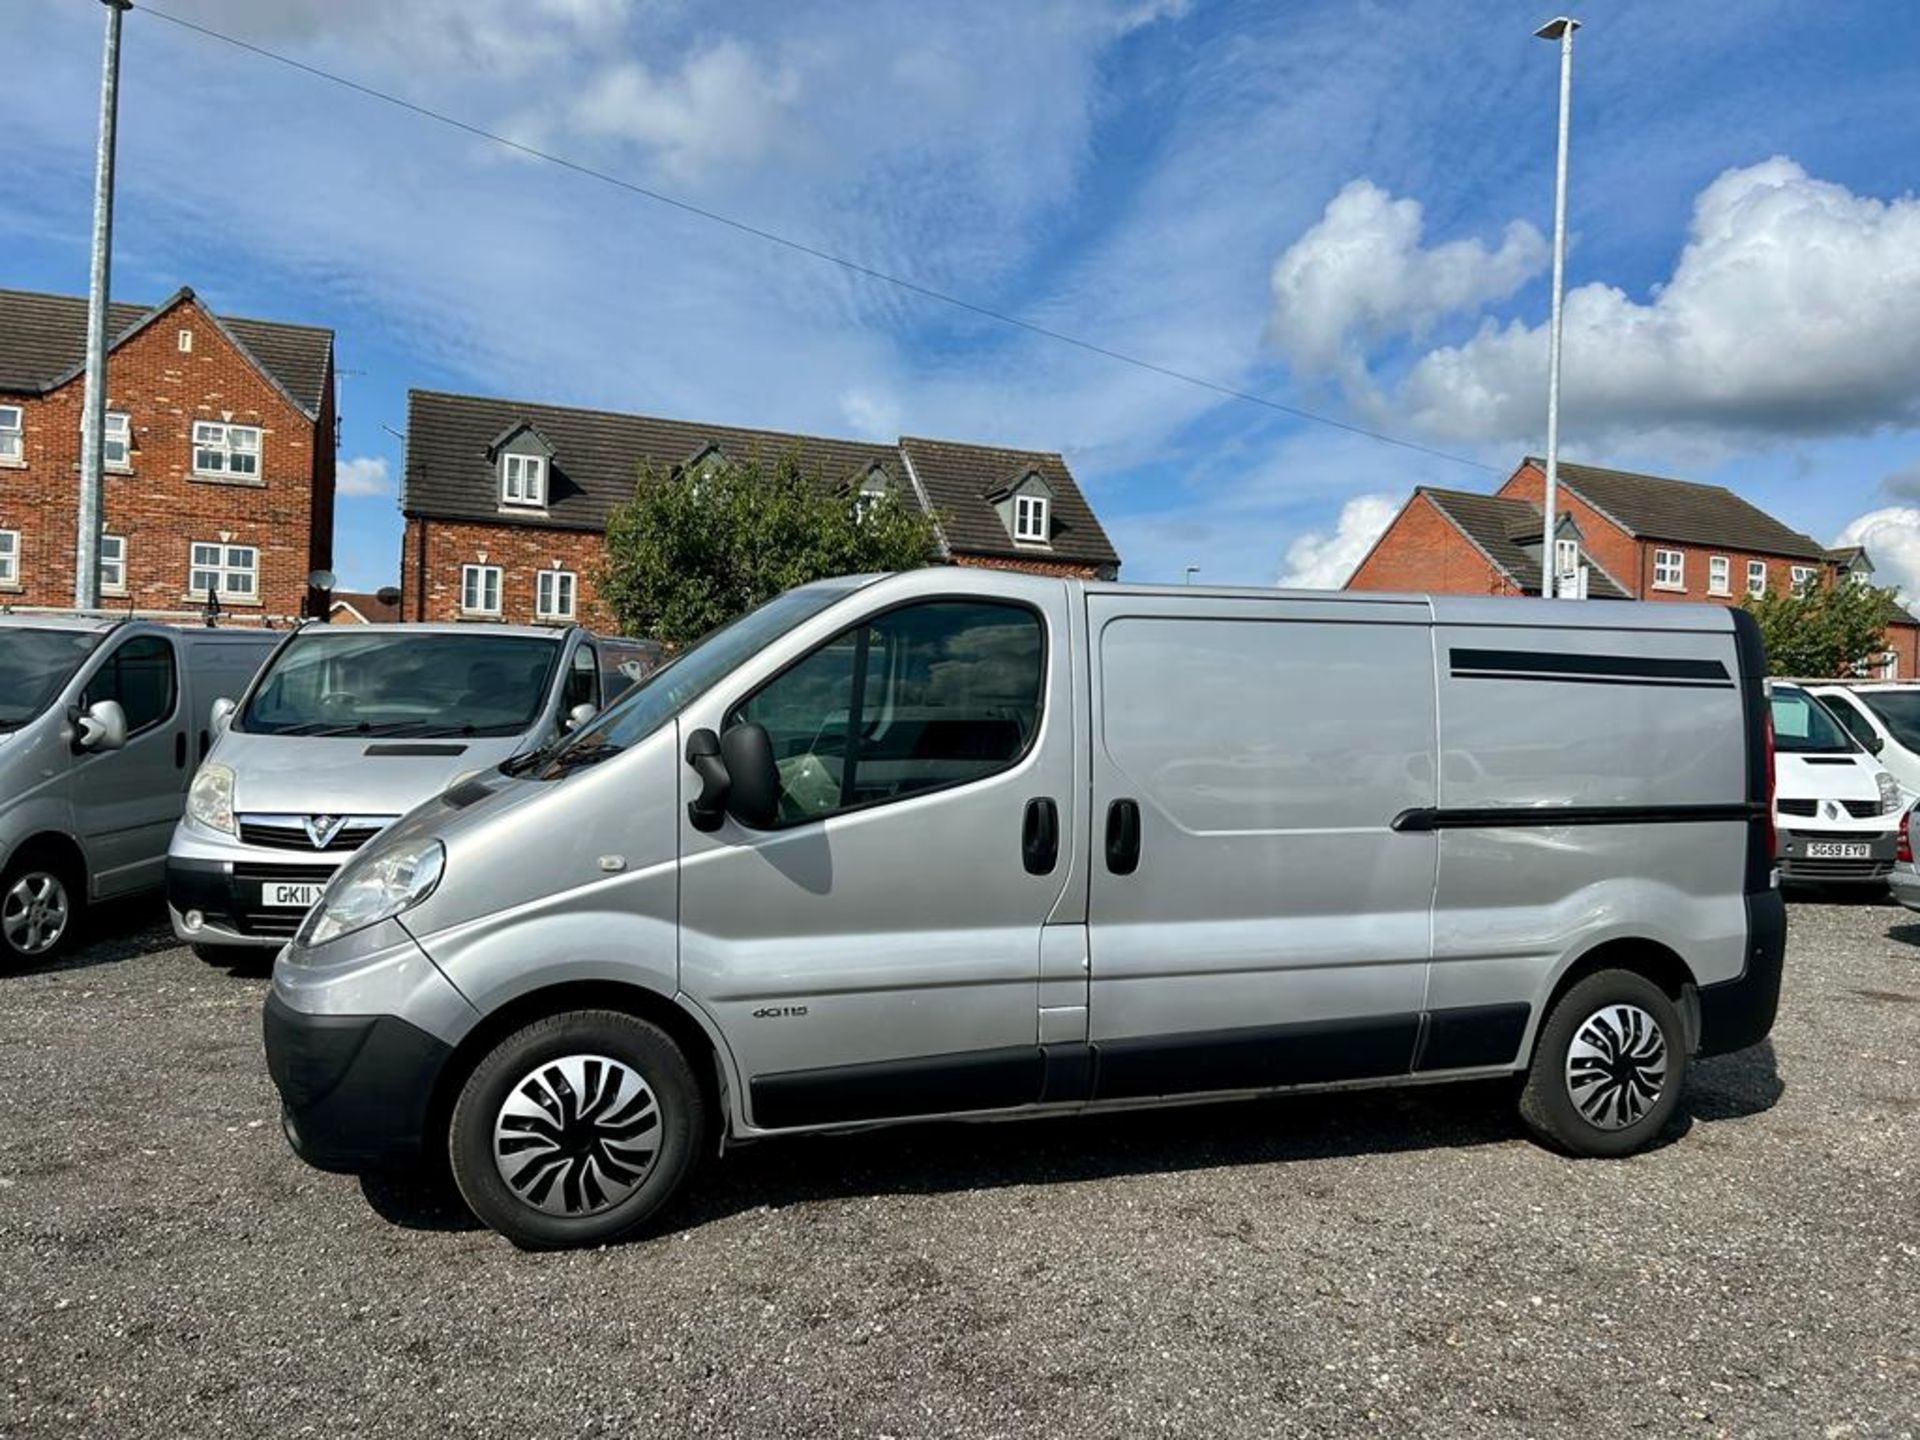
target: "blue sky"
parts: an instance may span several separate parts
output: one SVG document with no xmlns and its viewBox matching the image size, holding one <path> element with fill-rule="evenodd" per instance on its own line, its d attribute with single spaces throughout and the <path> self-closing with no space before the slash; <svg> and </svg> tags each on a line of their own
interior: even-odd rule
<svg viewBox="0 0 1920 1440">
<path fill-rule="evenodd" d="M 1541 440 L 1556 55 L 1530 33 L 1548 12 L 1498 3 L 1210 3 L 1206 0 L 702 4 L 673 0 L 162 0 L 158 7 L 706 207 L 1097 344 L 1468 458 L 1462 465 L 1386 446 L 981 320 L 459 133 L 181 29 L 142 7 L 127 17 L 115 291 L 148 300 L 190 283 L 219 310 L 332 325 L 343 372 L 343 495 L 336 567 L 349 586 L 374 586 L 398 575 L 397 439 L 410 384 L 837 434 L 949 436 L 1065 451 L 1136 578 L 1335 584 L 1414 483 L 1487 489 Z M 1865 537 L 1887 578 L 1920 593 L 1920 55 L 1907 4 L 1617 1 L 1583 12 L 1576 59 L 1564 454 L 1728 484 L 1824 541 Z M 83 291 L 101 12 L 76 0 L 0 0 L 14 77 L 0 92 L 0 285 Z"/>
</svg>

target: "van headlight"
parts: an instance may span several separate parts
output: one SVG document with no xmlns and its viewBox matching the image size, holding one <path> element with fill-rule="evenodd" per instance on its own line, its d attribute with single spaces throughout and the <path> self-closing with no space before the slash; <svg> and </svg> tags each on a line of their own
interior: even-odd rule
<svg viewBox="0 0 1920 1440">
<path fill-rule="evenodd" d="M 1903 808 L 1901 791 L 1898 783 L 1890 773 L 1883 770 L 1878 773 L 1876 777 L 1879 793 L 1881 814 L 1895 814 Z"/>
<path fill-rule="evenodd" d="M 236 833 L 233 805 L 234 787 L 234 771 L 224 764 L 210 761 L 201 765 L 191 783 L 186 802 L 186 813 L 189 820 L 205 829 L 231 835 Z"/>
<path fill-rule="evenodd" d="M 354 860 L 337 875 L 303 925 L 295 943 L 312 947 L 400 915 L 431 895 L 444 872 L 445 850 L 440 840 L 428 838 L 395 845 L 368 858 Z"/>
</svg>

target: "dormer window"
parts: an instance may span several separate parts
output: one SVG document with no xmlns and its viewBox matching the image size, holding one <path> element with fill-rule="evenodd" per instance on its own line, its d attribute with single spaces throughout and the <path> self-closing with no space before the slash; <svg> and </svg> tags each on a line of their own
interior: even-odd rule
<svg viewBox="0 0 1920 1440">
<path fill-rule="evenodd" d="M 889 479 L 884 469 L 874 466 L 861 480 L 853 502 L 853 511 L 856 520 L 864 520 L 874 506 L 884 501 L 891 492 Z"/>
<path fill-rule="evenodd" d="M 501 500 L 504 505 L 544 507 L 546 503 L 546 458 L 538 455 L 509 453 L 501 456 Z"/>
<path fill-rule="evenodd" d="M 1557 538 L 1555 542 L 1555 573 L 1559 578 L 1576 575 L 1581 561 L 1578 540 L 1573 538 Z"/>
<path fill-rule="evenodd" d="M 1028 543 L 1046 543 L 1050 538 L 1050 506 L 1046 496 L 1035 494 L 1020 494 L 1015 497 L 1014 522 L 1014 537 L 1016 541 Z"/>
</svg>

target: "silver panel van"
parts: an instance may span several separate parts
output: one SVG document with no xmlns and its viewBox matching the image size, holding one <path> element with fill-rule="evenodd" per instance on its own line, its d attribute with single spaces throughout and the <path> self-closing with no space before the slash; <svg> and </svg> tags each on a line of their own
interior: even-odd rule
<svg viewBox="0 0 1920 1440">
<path fill-rule="evenodd" d="M 0 967 L 50 960 L 72 942 L 85 904 L 160 886 L 168 838 L 182 810 L 190 774 L 211 743 L 210 709 L 215 696 L 242 688 L 281 636 L 250 629 L 186 629 L 134 620 L 77 615 L 0 616 Z"/>
<path fill-rule="evenodd" d="M 461 624 L 308 626 L 290 635 L 239 699 L 219 703 L 214 748 L 195 776 L 166 860 L 166 884 L 174 932 L 208 959 L 270 953 L 285 943 L 334 872 L 374 835 L 458 777 L 542 748 L 601 708 L 603 693 L 622 691 L 657 660 L 657 646 L 597 637 L 584 629 Z"/>
<path fill-rule="evenodd" d="M 1749 617 L 1720 607 L 1150 588 L 944 568 L 794 589 L 687 650 L 547 756 L 472 776 L 381 834 L 342 870 L 276 963 L 263 1027 L 291 1146 L 314 1165 L 351 1171 L 442 1154 L 476 1215 L 525 1246 L 599 1243 L 642 1225 L 716 1143 L 930 1117 L 1000 1118 L 1334 1086 L 1524 1074 L 1520 1111 L 1536 1134 L 1576 1155 L 1623 1155 L 1652 1141 L 1675 1112 L 1690 1057 L 1752 1045 L 1771 1028 L 1786 926 L 1772 861 L 1764 655 Z"/>
</svg>

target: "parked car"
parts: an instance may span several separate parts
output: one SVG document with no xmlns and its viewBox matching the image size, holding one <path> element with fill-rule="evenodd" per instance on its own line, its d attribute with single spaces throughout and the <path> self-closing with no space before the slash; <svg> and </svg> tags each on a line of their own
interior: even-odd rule
<svg viewBox="0 0 1920 1440">
<path fill-rule="evenodd" d="M 192 767 L 211 744 L 209 713 L 214 696 L 241 688 L 281 637 L 250 629 L 185 629 L 144 622 L 79 616 L 0 616 L 0 960 L 14 965 L 51 960 L 72 942 L 86 904 L 160 886 L 169 836 L 181 813 Z"/>
<path fill-rule="evenodd" d="M 1899 819 L 1907 806 L 1897 782 L 1816 697 L 1800 685 L 1776 681 L 1769 686 L 1776 755 L 1775 817 L 1779 868 L 1783 881 L 1825 885 L 1884 885 L 1894 863 Z"/>
<path fill-rule="evenodd" d="M 1810 683 L 1806 686 L 1898 782 L 1907 800 L 1920 799 L 1920 683 L 1887 681 L 1847 683 Z"/>
<path fill-rule="evenodd" d="M 1920 867 L 1916 866 L 1913 844 L 1916 812 L 1920 810 L 1920 802 L 1906 811 L 1901 820 L 1898 834 L 1895 862 L 1889 877 L 1889 888 L 1897 902 L 1908 909 L 1920 910 Z"/>
<path fill-rule="evenodd" d="M 216 705 L 217 742 L 195 777 L 165 864 L 168 902 L 175 933 L 210 960 L 283 946 L 336 870 L 381 830 L 459 777 L 537 750 L 591 717 L 601 707 L 605 664 L 642 663 L 648 653 L 633 642 L 604 640 L 581 628 L 397 624 L 307 627 L 290 636 L 239 700 Z"/>
<path fill-rule="evenodd" d="M 1526 1074 L 1520 1110 L 1537 1135 L 1578 1155 L 1621 1155 L 1650 1143 L 1673 1115 L 1691 1056 L 1746 1047 L 1768 1032 L 1777 1002 L 1785 919 L 1771 857 L 1763 654 L 1750 617 L 1718 607 L 1150 588 L 932 568 L 799 587 L 701 641 L 536 763 L 487 769 L 424 805 L 354 855 L 276 962 L 263 1025 L 292 1148 L 317 1166 L 355 1171 L 442 1151 L 475 1214 L 522 1245 L 600 1244 L 645 1222 L 717 1142 L 931 1117 L 1011 1117 L 1318 1086 Z"/>
</svg>

